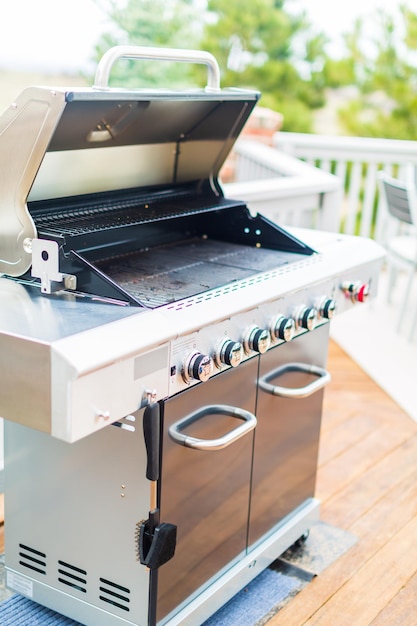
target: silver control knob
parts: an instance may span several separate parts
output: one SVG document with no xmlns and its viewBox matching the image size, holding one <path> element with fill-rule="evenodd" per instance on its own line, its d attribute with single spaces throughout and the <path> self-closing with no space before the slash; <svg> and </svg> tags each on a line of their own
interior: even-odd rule
<svg viewBox="0 0 417 626">
<path fill-rule="evenodd" d="M 304 306 L 299 309 L 295 318 L 296 322 L 296 328 L 298 329 L 303 328 L 310 331 L 314 329 L 316 323 L 317 317 L 317 312 L 315 308 L 311 307 L 306 307 Z"/>
<path fill-rule="evenodd" d="M 270 346 L 270 335 L 269 331 L 265 329 L 261 329 L 257 326 L 253 326 L 248 330 L 244 344 L 245 352 L 249 354 L 252 350 L 261 354 L 266 352 Z"/>
<path fill-rule="evenodd" d="M 318 306 L 318 312 L 321 319 L 327 319 L 331 320 L 335 314 L 336 306 L 336 300 L 329 298 L 323 298 L 320 302 Z"/>
<path fill-rule="evenodd" d="M 274 319 L 271 325 L 271 333 L 273 338 L 280 339 L 287 342 L 293 338 L 295 331 L 295 322 L 292 318 L 288 318 L 282 315 L 280 315 Z"/>
<path fill-rule="evenodd" d="M 205 382 L 210 378 L 213 370 L 213 361 L 211 357 L 198 352 L 192 352 L 185 358 L 183 368 L 182 375 L 185 382 L 189 383 L 193 380 Z"/>
<path fill-rule="evenodd" d="M 341 286 L 342 291 L 344 292 L 346 296 L 351 298 L 352 302 L 365 302 L 369 295 L 369 284 L 363 284 L 359 281 L 355 282 L 344 281 Z"/>
<path fill-rule="evenodd" d="M 241 343 L 233 341 L 229 338 L 224 338 L 226 339 L 222 340 L 216 352 L 216 362 L 221 366 L 222 364 L 232 366 L 230 367 L 235 367 L 239 365 L 243 357 L 243 348 Z"/>
</svg>

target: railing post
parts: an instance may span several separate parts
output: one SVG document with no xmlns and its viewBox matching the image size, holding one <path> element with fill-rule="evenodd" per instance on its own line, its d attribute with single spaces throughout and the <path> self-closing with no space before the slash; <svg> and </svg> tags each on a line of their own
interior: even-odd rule
<svg viewBox="0 0 417 626">
<path fill-rule="evenodd" d="M 317 164 L 323 170 L 333 172 L 340 180 L 344 190 L 340 220 L 337 228 L 346 233 L 371 236 L 379 240 L 383 229 L 376 175 L 378 170 L 383 169 L 398 178 L 404 179 L 406 171 L 417 166 L 417 141 L 412 141 L 354 137 L 330 136 L 296 133 L 279 132 L 274 135 L 273 144 L 277 151 L 286 153 L 308 162 Z"/>
<path fill-rule="evenodd" d="M 322 171 L 271 147 L 253 140 L 239 140 L 235 147 L 235 182 L 227 184 L 227 195 L 241 199 L 247 202 L 250 209 L 263 214 L 270 219 L 283 225 L 315 228 L 338 231 L 342 190 L 340 180 L 331 174 Z"/>
</svg>

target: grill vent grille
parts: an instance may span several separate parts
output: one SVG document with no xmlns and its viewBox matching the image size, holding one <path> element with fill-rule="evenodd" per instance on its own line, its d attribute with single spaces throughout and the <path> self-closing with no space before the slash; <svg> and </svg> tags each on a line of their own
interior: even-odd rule
<svg viewBox="0 0 417 626">
<path fill-rule="evenodd" d="M 80 568 L 63 561 L 59 560 L 58 563 L 58 580 L 59 582 L 83 593 L 86 593 L 87 589 L 87 572 Z"/>
<path fill-rule="evenodd" d="M 19 543 L 19 556 L 21 560 L 19 560 L 19 564 L 23 567 L 27 568 L 38 573 L 46 575 L 46 554 L 40 551 L 30 547 L 24 544 Z"/>
<path fill-rule="evenodd" d="M 99 589 L 101 593 L 99 597 L 102 601 L 125 611 L 130 611 L 129 602 L 130 604 L 130 599 L 129 594 L 131 593 L 129 589 L 116 583 L 104 578 L 100 578 L 100 585 Z"/>
</svg>

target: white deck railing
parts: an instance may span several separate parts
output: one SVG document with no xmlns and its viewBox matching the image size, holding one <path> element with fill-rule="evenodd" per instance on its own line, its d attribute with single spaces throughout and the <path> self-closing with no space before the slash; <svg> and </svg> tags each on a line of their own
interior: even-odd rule
<svg viewBox="0 0 417 626">
<path fill-rule="evenodd" d="M 401 179 L 405 179 L 417 163 L 417 142 L 412 141 L 351 137 L 329 136 L 279 132 L 274 137 L 274 145 L 278 152 L 298 158 L 327 172 L 331 172 L 337 176 L 342 183 L 344 192 L 338 219 L 340 231 L 349 234 L 357 234 L 383 240 L 385 214 L 379 199 L 377 180 L 377 171 L 382 169 Z"/>
<path fill-rule="evenodd" d="M 282 225 L 316 228 L 333 231 L 338 229 L 340 208 L 342 197 L 342 183 L 337 177 L 254 140 L 240 140 L 235 147 L 235 182 L 223 185 L 227 196 L 245 201 L 253 212 L 257 212 Z"/>
</svg>

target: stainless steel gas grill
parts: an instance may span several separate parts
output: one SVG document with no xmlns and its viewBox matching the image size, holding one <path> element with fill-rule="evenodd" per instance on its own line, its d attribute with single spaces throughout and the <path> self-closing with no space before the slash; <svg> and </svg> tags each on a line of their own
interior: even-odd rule
<svg viewBox="0 0 417 626">
<path fill-rule="evenodd" d="M 122 47 L 110 50 L 99 64 L 93 89 L 28 88 L 0 119 L 0 405 L 5 424 L 6 569 L 8 587 L 89 626 L 200 624 L 309 529 L 320 513 L 314 494 L 323 392 L 330 378 L 326 368 L 329 320 L 375 292 L 383 251 L 370 240 L 310 231 L 291 232 L 248 210 L 243 202 L 226 198 L 218 181 L 218 172 L 258 99 L 257 92 L 219 89 L 217 62 L 207 53 Z M 115 60 L 125 57 L 205 63 L 209 80 L 206 89 L 185 91 L 109 89 L 108 75 Z"/>
</svg>

